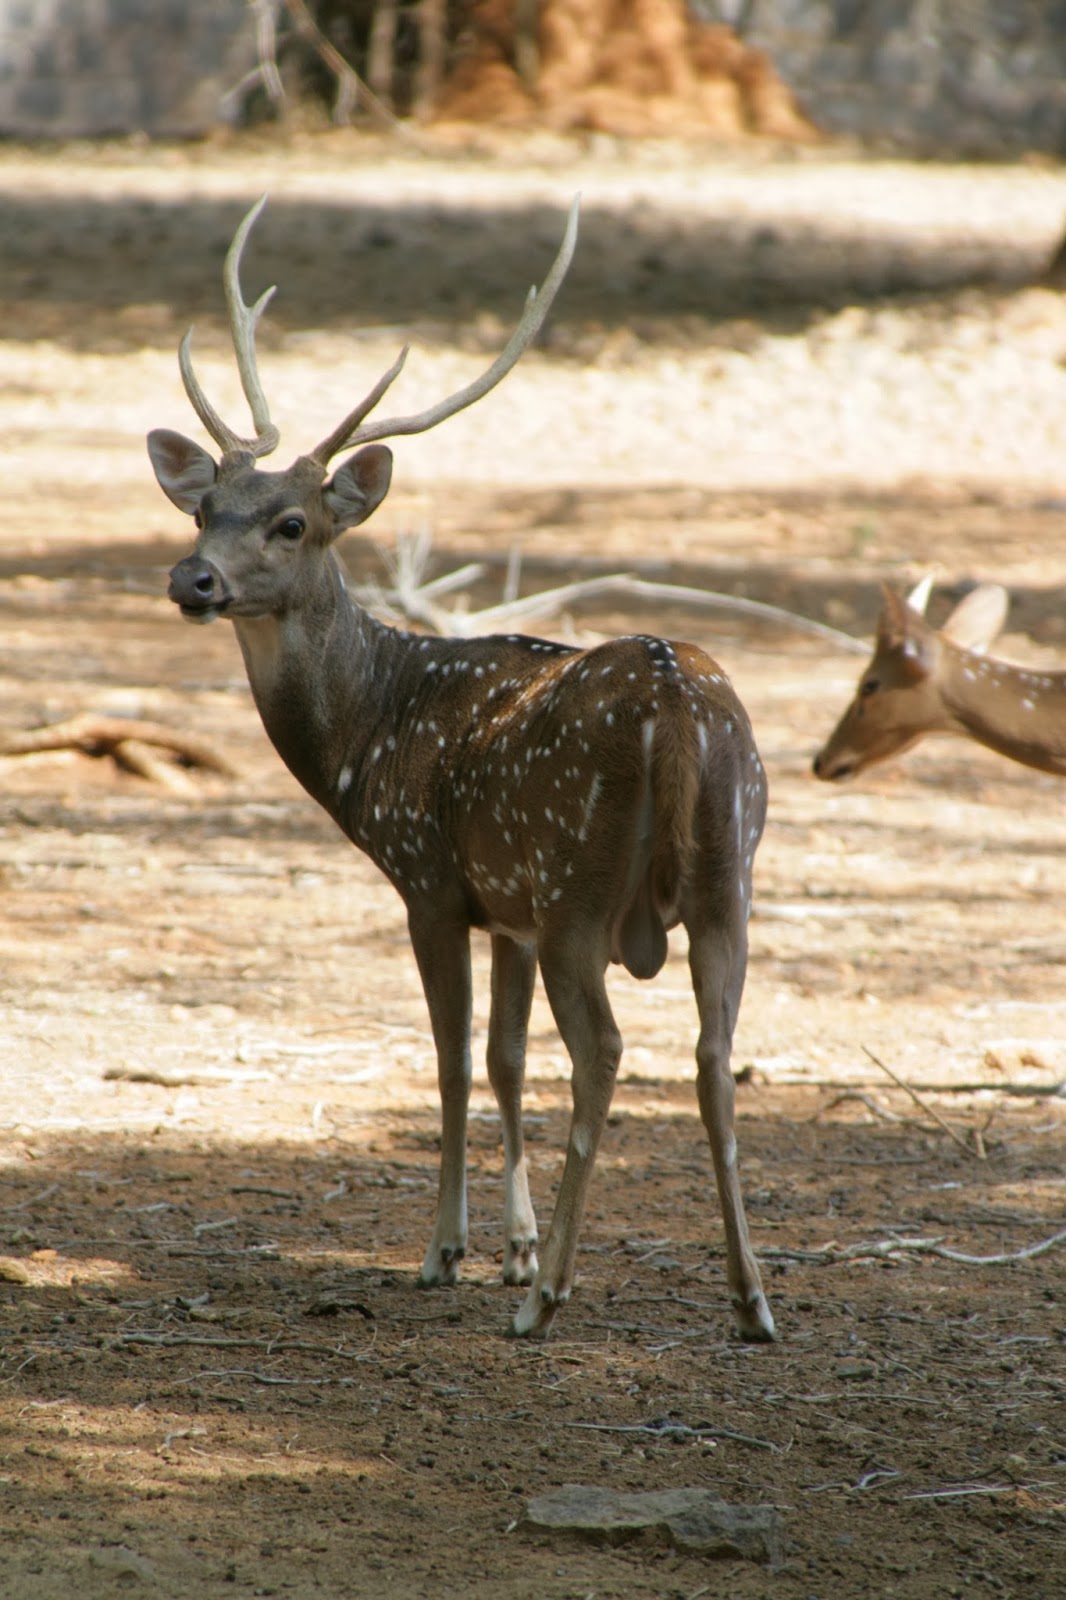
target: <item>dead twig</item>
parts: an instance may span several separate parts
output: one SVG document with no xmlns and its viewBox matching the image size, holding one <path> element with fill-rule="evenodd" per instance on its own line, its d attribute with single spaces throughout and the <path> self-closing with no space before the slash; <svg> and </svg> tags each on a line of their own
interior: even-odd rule
<svg viewBox="0 0 1066 1600">
<path fill-rule="evenodd" d="M 190 793 L 190 786 L 179 766 L 160 760 L 154 751 L 164 750 L 185 767 L 209 771 L 228 778 L 239 776 L 233 764 L 207 741 L 150 721 L 83 713 L 62 721 L 0 736 L 0 757 L 11 758 L 45 752 L 76 750 L 93 757 L 109 756 L 123 767 L 178 792 Z"/>
<path fill-rule="evenodd" d="M 360 102 L 387 131 L 417 145 L 421 142 L 393 114 L 373 92 L 336 47 L 321 33 L 303 0 L 283 0 L 297 35 L 307 40 L 337 81 L 337 92 L 332 119 L 335 125 L 346 126 L 355 107 Z"/>
<path fill-rule="evenodd" d="M 173 1382 L 180 1384 L 197 1383 L 210 1378 L 242 1378 L 266 1386 L 320 1387 L 329 1386 L 353 1386 L 357 1380 L 353 1377 L 338 1377 L 322 1376 L 307 1378 L 296 1378 L 266 1374 L 256 1369 L 224 1368 L 220 1369 L 208 1369 L 175 1378 Z"/>
<path fill-rule="evenodd" d="M 54 1182 L 41 1191 L 14 1205 L 0 1208 L 3 1213 L 15 1213 L 26 1210 L 48 1199 L 60 1190 L 61 1186 L 58 1182 Z"/>
<path fill-rule="evenodd" d="M 971 1095 L 993 1093 L 1006 1097 L 1033 1098 L 1049 1098 L 1066 1097 L 1066 1079 L 1045 1085 L 1003 1083 L 985 1080 L 970 1080 L 961 1082 L 926 1084 L 925 1093 L 939 1095 Z M 774 1082 L 779 1085 L 794 1086 L 798 1085 L 830 1091 L 840 1091 L 843 1096 L 852 1093 L 857 1089 L 856 1082 L 774 1070 Z"/>
<path fill-rule="evenodd" d="M 637 1434 L 669 1440 L 682 1439 L 721 1438 L 780 1453 L 787 1448 L 772 1441 L 738 1432 L 719 1425 L 702 1424 L 695 1427 L 668 1419 L 660 1419 L 643 1424 L 615 1425 L 586 1422 L 567 1422 L 564 1426 L 575 1429 L 611 1433 Z"/>
<path fill-rule="evenodd" d="M 950 1139 L 972 1159 L 984 1159 L 985 1155 L 983 1141 L 975 1148 L 971 1147 L 918 1093 L 879 1058 L 876 1054 L 863 1043 L 862 1048 L 869 1059 L 911 1097 L 925 1115 L 929 1116 Z"/>
<path fill-rule="evenodd" d="M 947 1259 L 967 1264 L 984 1265 L 997 1265 L 1032 1259 L 1047 1253 L 1066 1241 L 1066 1230 L 1062 1230 L 1049 1238 L 1022 1250 L 989 1256 L 976 1256 L 951 1250 L 945 1247 L 939 1247 L 933 1252 Z"/>
<path fill-rule="evenodd" d="M 833 1240 L 821 1248 L 805 1249 L 790 1249 L 763 1245 L 759 1252 L 760 1258 L 790 1260 L 823 1264 L 870 1259 L 889 1259 L 895 1256 L 929 1254 L 967 1265 L 999 1265 L 1037 1258 L 1066 1242 L 1066 1229 L 1036 1244 L 1017 1251 L 985 1256 L 978 1256 L 953 1250 L 943 1244 L 940 1238 L 891 1238 L 842 1246 Z"/>
<path fill-rule="evenodd" d="M 776 1391 L 763 1397 L 767 1403 L 785 1402 L 789 1403 L 838 1406 L 845 1403 L 896 1404 L 925 1406 L 942 1409 L 943 1401 L 939 1397 L 931 1398 L 904 1393 L 886 1393 L 875 1390 L 843 1390 L 838 1392 L 813 1394 L 785 1391 Z"/>
<path fill-rule="evenodd" d="M 278 65 L 278 19 L 282 6 L 288 14 L 293 34 L 307 43 L 321 59 L 337 83 L 331 121 L 337 126 L 348 126 L 352 113 L 360 102 L 384 130 L 418 149 L 427 150 L 425 142 L 395 116 L 318 27 L 304 0 L 249 0 L 256 31 L 257 65 L 222 96 L 221 106 L 226 119 L 237 120 L 245 94 L 261 83 L 271 103 L 280 114 L 284 109 L 286 95 Z"/>
<path fill-rule="evenodd" d="M 272 1081 L 274 1075 L 266 1070 L 250 1069 L 231 1069 L 208 1066 L 170 1069 L 134 1065 L 113 1065 L 105 1068 L 102 1074 L 103 1080 L 155 1085 L 167 1088 L 187 1086 L 208 1087 Z"/>
<path fill-rule="evenodd" d="M 872 1114 L 881 1119 L 896 1122 L 904 1122 L 910 1120 L 877 1104 L 871 1096 L 859 1090 L 849 1089 L 838 1093 L 829 1101 L 817 1109 L 806 1121 L 812 1123 L 817 1122 L 826 1113 L 834 1109 L 843 1102 L 857 1101 L 866 1107 Z"/>
<path fill-rule="evenodd" d="M 295 1352 L 359 1361 L 366 1360 L 365 1352 L 347 1350 L 340 1347 L 299 1340 L 277 1338 L 233 1337 L 214 1337 L 202 1335 L 156 1334 L 125 1331 L 118 1335 L 121 1344 L 166 1348 L 194 1347 L 233 1350 L 241 1348 L 261 1350 L 270 1355 L 280 1351 Z"/>
<path fill-rule="evenodd" d="M 907 1500 L 943 1500 L 970 1496 L 1015 1494 L 1021 1492 L 1032 1492 L 1058 1487 L 1052 1481 L 1024 1484 L 986 1485 L 969 1485 L 957 1487 L 913 1492 L 901 1497 Z"/>
</svg>

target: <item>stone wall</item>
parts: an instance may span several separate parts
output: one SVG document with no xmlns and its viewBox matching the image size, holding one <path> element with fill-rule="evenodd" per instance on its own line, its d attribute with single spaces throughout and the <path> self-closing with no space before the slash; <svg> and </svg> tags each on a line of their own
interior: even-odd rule
<svg viewBox="0 0 1066 1600">
<path fill-rule="evenodd" d="M 0 134 L 24 137 L 64 137 L 139 132 L 168 136 L 200 134 L 219 120 L 221 99 L 256 62 L 254 31 L 246 0 L 0 0 Z"/>
<path fill-rule="evenodd" d="M 994 156 L 1035 149 L 1066 155 L 1066 0 L 719 0 L 703 8 L 738 27 L 748 41 L 764 48 L 812 121 L 825 131 L 865 139 L 885 139 L 917 151 Z"/>
</svg>

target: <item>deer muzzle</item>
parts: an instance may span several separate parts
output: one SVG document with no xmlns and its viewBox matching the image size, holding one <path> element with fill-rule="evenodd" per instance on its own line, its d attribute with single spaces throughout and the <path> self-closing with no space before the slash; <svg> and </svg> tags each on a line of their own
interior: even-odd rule
<svg viewBox="0 0 1066 1600">
<path fill-rule="evenodd" d="M 858 769 L 858 762 L 854 759 L 835 757 L 830 754 L 827 748 L 814 757 L 812 768 L 814 775 L 823 781 L 838 782 L 851 777 Z"/>
<path fill-rule="evenodd" d="M 169 574 L 168 598 L 179 606 L 184 617 L 191 621 L 204 623 L 214 620 L 226 611 L 231 599 L 220 573 L 208 562 L 194 553 L 176 564 Z"/>
</svg>

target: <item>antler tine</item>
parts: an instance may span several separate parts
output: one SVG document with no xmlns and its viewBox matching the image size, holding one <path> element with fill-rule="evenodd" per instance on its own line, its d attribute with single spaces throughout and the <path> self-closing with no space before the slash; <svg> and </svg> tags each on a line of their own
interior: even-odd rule
<svg viewBox="0 0 1066 1600">
<path fill-rule="evenodd" d="M 539 291 L 535 286 L 529 290 L 522 318 L 504 349 L 481 375 L 463 389 L 419 414 L 359 425 L 399 371 L 404 356 L 379 383 L 367 398 L 311 455 L 324 464 L 341 449 L 366 442 L 426 431 L 482 398 L 505 377 L 537 335 L 569 267 L 576 243 L 580 200 L 579 194 L 572 202 L 564 235 L 554 262 Z"/>
<path fill-rule="evenodd" d="M 246 452 L 257 458 L 272 453 L 279 441 L 279 431 L 270 419 L 268 406 L 258 375 L 255 351 L 255 329 L 275 290 L 273 286 L 265 291 L 252 307 L 244 303 L 239 278 L 241 256 L 248 236 L 266 202 L 264 194 L 245 216 L 237 230 L 225 258 L 223 282 L 241 385 L 249 404 L 256 433 L 250 440 L 240 437 L 224 423 L 207 398 L 194 373 L 191 360 L 192 328 L 187 332 L 179 349 L 179 365 L 187 395 L 208 432 L 225 453 Z"/>
<path fill-rule="evenodd" d="M 394 363 L 378 381 L 367 395 L 329 436 L 310 454 L 310 458 L 326 467 L 331 458 L 348 443 L 356 427 L 374 409 L 404 366 L 410 347 L 405 345 Z"/>
<path fill-rule="evenodd" d="M 191 343 L 193 331 L 191 326 L 181 341 L 179 348 L 179 366 L 186 393 L 195 411 L 209 434 L 225 453 L 240 449 L 240 441 L 222 420 L 207 399 L 194 373 L 191 358 Z"/>
<path fill-rule="evenodd" d="M 268 199 L 265 193 L 246 215 L 235 234 L 225 260 L 224 283 L 241 383 L 250 408 L 257 437 L 247 445 L 256 457 L 270 453 L 279 443 L 279 430 L 271 423 L 268 405 L 258 377 L 255 349 L 255 332 L 259 319 L 275 293 L 275 285 L 268 288 L 250 308 L 242 298 L 239 276 L 241 257 L 246 240 Z"/>
</svg>

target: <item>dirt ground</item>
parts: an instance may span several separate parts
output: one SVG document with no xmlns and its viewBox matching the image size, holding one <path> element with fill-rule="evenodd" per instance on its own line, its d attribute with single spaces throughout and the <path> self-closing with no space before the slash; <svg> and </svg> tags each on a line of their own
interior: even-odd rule
<svg viewBox="0 0 1066 1600">
<path fill-rule="evenodd" d="M 1066 790 L 962 741 L 933 741 L 848 788 L 819 786 L 809 768 L 862 663 L 841 644 L 693 604 L 590 602 L 527 624 L 580 639 L 636 629 L 694 638 L 719 657 L 749 708 L 772 787 L 736 1056 L 741 1172 L 780 1342 L 748 1348 L 732 1335 L 718 1215 L 691 1078 L 695 1014 L 680 943 L 656 983 L 611 980 L 627 1048 L 584 1231 L 576 1295 L 543 1345 L 505 1339 L 517 1294 L 499 1283 L 501 1161 L 494 1104 L 478 1071 L 470 1136 L 472 1244 L 458 1288 L 421 1294 L 414 1285 L 435 1205 L 438 1128 L 433 1052 L 399 899 L 282 770 L 258 724 L 229 627 L 187 628 L 165 598 L 165 575 L 191 533 L 151 480 L 142 443 L 150 425 L 195 429 L 177 377 L 175 341 L 193 317 L 206 387 L 242 426 L 219 313 L 221 253 L 241 209 L 267 185 L 273 196 L 247 278 L 282 285 L 261 337 L 264 376 L 289 456 L 315 443 L 411 337 L 402 410 L 438 397 L 482 365 L 548 260 L 572 190 L 585 194 L 580 253 L 545 340 L 498 394 L 436 435 L 397 444 L 396 489 L 372 526 L 345 544 L 355 584 L 385 586 L 403 534 L 431 534 L 430 572 L 482 562 L 469 604 L 498 602 L 514 550 L 526 592 L 617 570 L 767 601 L 863 637 L 873 629 L 879 580 L 940 576 L 939 613 L 967 581 L 1000 576 L 1013 593 L 1006 654 L 1047 663 L 1064 656 L 1066 316 L 1034 279 L 1066 212 L 1066 175 L 1054 168 L 960 169 L 679 147 L 486 141 L 421 158 L 340 134 L 304 142 L 0 151 L 0 405 L 8 510 L 0 559 L 0 724 L 8 731 L 87 712 L 152 718 L 211 740 L 240 775 L 181 773 L 171 789 L 75 752 L 0 761 L 0 1035 L 0 1596 L 13 1600 L 62 1594 L 606 1597 L 1058 1596 L 1066 1594 L 1065 1256 L 1064 1177 Z M 565 1482 L 636 1490 L 692 1486 L 781 1511 L 789 1549 L 779 1570 L 678 1552 L 657 1540 L 603 1547 L 527 1527 L 529 1499 Z M 544 1230 L 567 1136 L 568 1066 L 540 996 L 531 1029 L 528 1108 L 535 1196 Z M 487 1016 L 486 949 L 476 949 L 479 1050 Z"/>
</svg>

